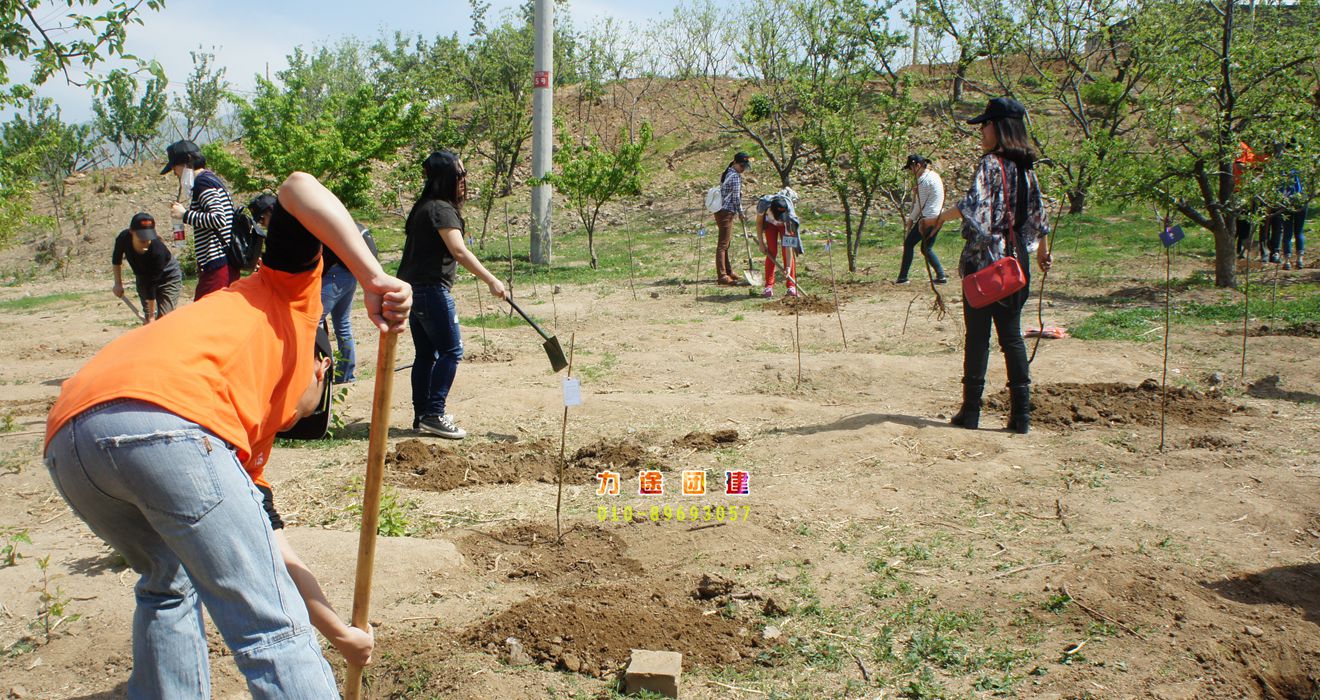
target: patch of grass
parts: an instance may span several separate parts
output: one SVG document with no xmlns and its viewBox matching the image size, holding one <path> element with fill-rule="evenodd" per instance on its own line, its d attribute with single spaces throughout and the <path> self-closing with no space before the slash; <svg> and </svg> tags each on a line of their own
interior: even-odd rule
<svg viewBox="0 0 1320 700">
<path fill-rule="evenodd" d="M 397 537 L 420 534 L 420 530 L 412 524 L 411 520 L 418 510 L 420 506 L 414 501 L 401 497 L 392 486 L 386 485 L 382 488 L 379 504 L 379 517 L 377 527 L 377 535 L 384 537 Z M 361 501 L 363 484 L 360 477 L 353 480 L 350 491 L 356 500 L 348 509 L 349 513 L 360 519 L 363 513 Z"/>
<path fill-rule="evenodd" d="M 1162 339 L 1164 308 L 1139 307 L 1098 311 L 1069 330 L 1072 336 L 1084 340 L 1113 340 L 1154 341 Z M 1307 293 L 1303 290 L 1295 298 L 1282 298 L 1275 303 L 1261 298 L 1257 292 L 1249 310 L 1251 318 L 1257 320 L 1268 320 L 1295 325 L 1320 318 L 1320 293 Z M 1173 324 L 1241 323 L 1243 309 L 1240 300 L 1226 303 L 1207 304 L 1195 302 L 1175 303 L 1172 312 Z M 1289 289 L 1289 297 L 1299 290 Z"/>
<path fill-rule="evenodd" d="M 512 316 L 498 312 L 488 312 L 475 316 L 460 318 L 460 325 L 462 326 L 492 329 L 504 329 L 520 327 L 526 323 L 516 313 Z M 537 323 L 544 325 L 538 318 Z"/>
<path fill-rule="evenodd" d="M 38 296 L 27 296 L 8 300 L 0 301 L 0 311 L 25 311 L 65 302 L 76 301 L 82 298 L 85 294 L 77 292 L 65 292 Z"/>
<path fill-rule="evenodd" d="M 1062 613 L 1072 601 L 1072 597 L 1065 593 L 1060 592 L 1050 595 L 1042 605 L 1042 609 L 1057 614 Z"/>
<path fill-rule="evenodd" d="M 618 356 L 609 351 L 605 351 L 601 355 L 599 360 L 590 364 L 582 364 L 579 369 L 575 370 L 584 380 L 596 381 L 608 374 L 616 368 L 618 364 Z"/>
</svg>

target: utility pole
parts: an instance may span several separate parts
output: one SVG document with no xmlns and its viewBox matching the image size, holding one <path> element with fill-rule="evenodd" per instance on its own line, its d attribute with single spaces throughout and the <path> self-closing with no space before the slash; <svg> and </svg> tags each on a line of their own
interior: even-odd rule
<svg viewBox="0 0 1320 700">
<path fill-rule="evenodd" d="M 553 0 L 535 0 L 534 13 L 534 33 L 535 39 L 534 58 L 532 175 L 534 179 L 544 178 L 552 169 L 553 85 Z M 549 184 L 544 183 L 533 186 L 531 202 L 531 240 L 530 259 L 533 264 L 547 264 L 552 254 L 551 205 L 552 188 Z"/>
</svg>

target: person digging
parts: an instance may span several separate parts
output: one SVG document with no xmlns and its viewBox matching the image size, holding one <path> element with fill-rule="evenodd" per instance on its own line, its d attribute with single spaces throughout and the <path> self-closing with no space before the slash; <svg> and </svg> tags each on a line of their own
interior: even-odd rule
<svg viewBox="0 0 1320 700">
<path fill-rule="evenodd" d="M 65 383 L 48 417 L 43 457 L 56 488 L 77 515 L 139 573 L 133 628 L 133 667 L 127 685 L 128 698 L 210 698 L 208 651 L 201 609 L 204 604 L 247 682 L 254 699 L 339 698 L 335 680 L 311 628 L 322 611 L 310 595 L 303 568 L 292 562 L 274 531 L 260 484 L 277 435 L 299 440 L 323 437 L 329 420 L 331 378 L 327 339 L 319 336 L 322 243 L 332 247 L 362 285 L 369 320 L 383 333 L 401 333 L 413 302 L 410 285 L 388 274 L 372 256 L 343 204 L 311 175 L 295 172 L 282 183 L 270 216 L 263 262 L 255 273 L 151 324 L 131 331 L 111 342 Z M 368 631 L 334 641 L 352 664 L 369 660 L 373 642 Z"/>
<path fill-rule="evenodd" d="M 138 213 L 132 217 L 129 227 L 121 232 L 116 238 L 112 254 L 114 281 L 112 293 L 122 300 L 125 292 L 122 275 L 122 265 L 126 259 L 134 275 L 136 293 L 142 305 L 142 324 L 149 324 L 174 310 L 177 305 L 182 285 L 182 272 L 178 261 L 159 238 L 155 230 L 155 220 L 149 213 Z"/>
</svg>

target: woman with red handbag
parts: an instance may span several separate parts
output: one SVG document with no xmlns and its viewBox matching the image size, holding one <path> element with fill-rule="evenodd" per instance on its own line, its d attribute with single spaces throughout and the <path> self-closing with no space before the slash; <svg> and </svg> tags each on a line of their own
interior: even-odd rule
<svg viewBox="0 0 1320 700">
<path fill-rule="evenodd" d="M 963 279 L 966 336 L 964 348 L 963 405 L 950 422 L 969 429 L 978 428 L 989 350 L 990 329 L 993 323 L 1006 361 L 1011 404 L 1007 429 L 1025 435 L 1030 425 L 1030 386 L 1029 365 L 1020 326 L 1021 313 L 1030 289 L 1028 254 L 1034 249 L 1040 269 L 1047 270 L 1053 262 L 1046 246 L 1038 244 L 1050 233 L 1034 168 L 1037 157 L 1029 142 L 1024 121 L 1025 108 L 1011 97 L 990 99 L 984 112 L 967 122 L 979 125 L 983 153 L 967 195 L 955 206 L 921 223 L 927 231 L 937 231 L 946 222 L 962 218 L 962 236 L 966 241 L 958 266 Z"/>
</svg>

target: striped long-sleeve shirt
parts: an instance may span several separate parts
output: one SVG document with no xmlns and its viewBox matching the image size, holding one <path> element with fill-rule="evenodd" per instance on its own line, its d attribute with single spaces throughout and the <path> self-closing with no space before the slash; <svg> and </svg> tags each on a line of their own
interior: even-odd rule
<svg viewBox="0 0 1320 700">
<path fill-rule="evenodd" d="M 916 185 L 916 197 L 908 218 L 914 223 L 924 218 L 929 218 L 939 215 L 944 206 L 944 188 L 941 177 L 932 170 L 927 169 L 918 179 Z"/>
<path fill-rule="evenodd" d="M 231 233 L 233 206 L 229 193 L 218 177 L 208 170 L 202 170 L 196 176 L 192 190 L 191 202 L 183 217 L 184 222 L 194 227 L 194 250 L 199 270 L 210 271 L 227 263 L 225 249 Z"/>
</svg>

